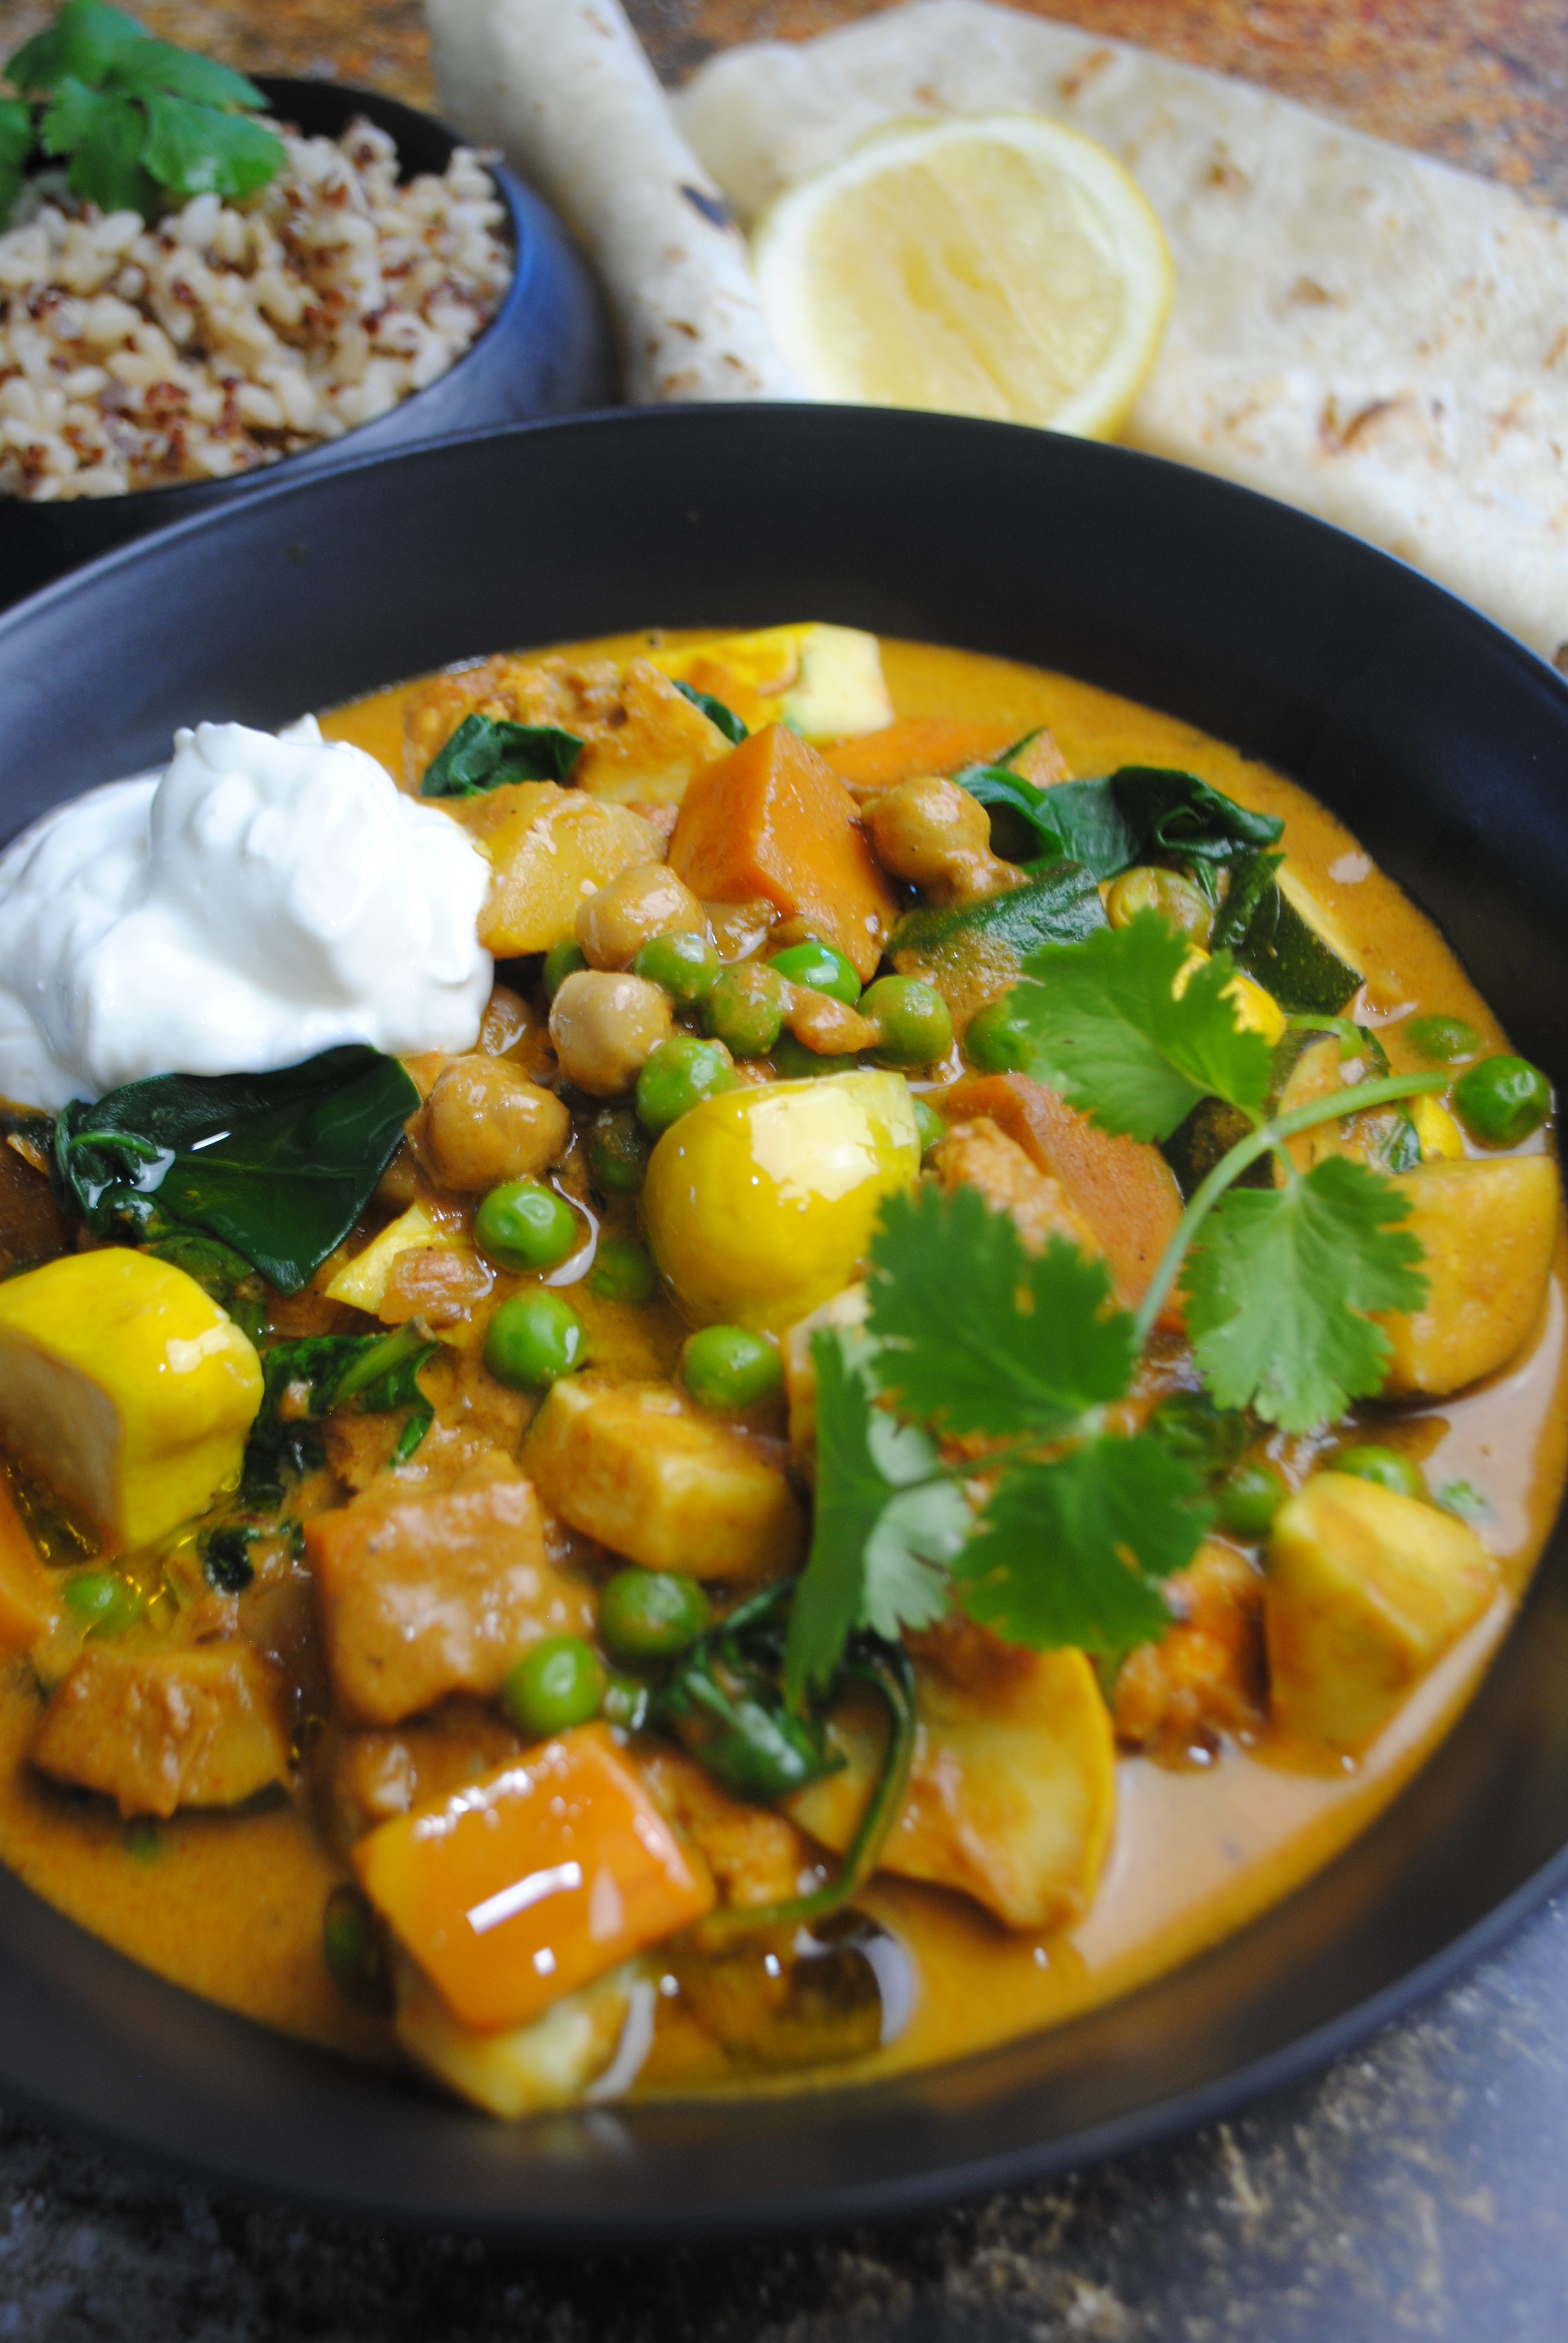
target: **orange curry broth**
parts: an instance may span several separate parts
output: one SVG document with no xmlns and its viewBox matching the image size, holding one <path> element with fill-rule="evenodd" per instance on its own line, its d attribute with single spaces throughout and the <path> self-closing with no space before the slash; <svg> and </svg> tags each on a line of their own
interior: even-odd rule
<svg viewBox="0 0 1568 2343">
<path fill-rule="evenodd" d="M 737 2075 L 674 1995 L 661 2004 L 659 2028 L 638 2088 L 789 2087 L 882 2075 L 971 2051 L 1083 2012 L 1192 1956 L 1285 1896 L 1373 1819 L 1457 1718 L 1503 1634 L 1556 1513 L 1565 1473 L 1563 1247 L 1539 1332 L 1505 1373 L 1461 1398 L 1401 1411 L 1402 1435 L 1435 1484 L 1462 1479 L 1488 1502 L 1487 1543 L 1502 1565 L 1505 1593 L 1433 1671 L 1361 1760 L 1313 1770 L 1279 1750 L 1225 1747 L 1212 1764 L 1179 1771 L 1138 1755 L 1120 1759 L 1115 1838 L 1093 1906 L 1081 1923 L 1050 1938 L 1009 1932 L 961 1896 L 880 1875 L 859 1902 L 898 1933 L 914 1963 L 915 2007 L 900 2038 L 865 2059 L 782 2078 Z M 284 2030 L 359 2055 L 388 2056 L 390 2031 L 340 2002 L 319 1954 L 323 1900 L 340 1871 L 305 1815 L 286 1802 L 231 1817 L 185 1813 L 160 1825 L 123 1825 L 106 1803 L 55 1789 L 30 1772 L 24 1756 L 42 1701 L 26 1669 L 0 1691 L 0 1858 L 29 1885 L 83 1926 L 178 1985 Z M 1018 732 L 1049 725 L 1076 774 L 1104 772 L 1122 764 L 1173 765 L 1195 773 L 1241 804 L 1283 816 L 1292 861 L 1357 951 L 1367 982 L 1354 1014 L 1378 1027 L 1396 1071 L 1419 1062 L 1402 1035 L 1410 1013 L 1441 1011 L 1468 1020 L 1493 1048 L 1506 1046 L 1503 1031 L 1433 928 L 1328 813 L 1290 781 L 1187 725 L 1070 678 L 980 655 L 891 639 L 883 643 L 884 669 L 899 715 L 980 718 Z M 401 779 L 404 686 L 377 693 L 322 719 L 324 733 L 364 746 Z M 570 653 L 624 659 L 678 637 L 636 634 L 560 647 Z M 648 1373 L 645 1336 L 623 1368 Z"/>
</svg>

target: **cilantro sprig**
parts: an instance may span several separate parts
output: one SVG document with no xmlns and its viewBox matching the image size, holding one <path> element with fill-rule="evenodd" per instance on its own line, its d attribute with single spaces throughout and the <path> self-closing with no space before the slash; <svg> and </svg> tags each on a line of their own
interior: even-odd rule
<svg viewBox="0 0 1568 2343">
<path fill-rule="evenodd" d="M 67 181 L 73 192 L 106 212 L 131 209 L 151 219 L 166 201 L 209 192 L 242 199 L 266 185 L 283 168 L 286 149 L 275 131 L 251 117 L 267 108 L 265 94 L 246 77 L 213 60 L 153 38 L 133 18 L 101 0 L 69 0 L 53 24 L 14 53 L 4 71 L 17 97 L 0 100 L 0 223 L 16 200 L 34 148 L 49 156 L 68 158 Z"/>
<path fill-rule="evenodd" d="M 1113 1660 L 1170 1624 L 1161 1582 L 1191 1561 L 1207 1523 L 1206 1475 L 1157 1429 L 1124 1437 L 1106 1429 L 1106 1409 L 1131 1392 L 1140 1354 L 1173 1289 L 1181 1288 L 1195 1361 L 1218 1406 L 1304 1432 L 1382 1386 L 1392 1348 L 1373 1312 L 1418 1307 L 1426 1289 L 1406 1196 L 1389 1178 L 1343 1156 L 1300 1172 L 1286 1141 L 1312 1127 L 1445 1087 L 1444 1073 L 1384 1075 L 1282 1115 L 1267 1113 L 1271 1054 L 1262 1038 L 1241 1026 L 1227 954 L 1191 966 L 1187 945 L 1155 913 L 1031 955 L 1009 1006 L 1023 1063 L 1107 1130 L 1145 1139 L 1167 1136 L 1201 1098 L 1220 1098 L 1250 1127 L 1194 1192 L 1136 1314 L 1114 1308 L 1107 1271 L 1060 1238 L 1030 1255 L 1012 1222 L 969 1188 L 890 1198 L 872 1244 L 867 1332 L 813 1336 L 818 1388 L 817 1513 L 811 1551 L 793 1602 L 784 1678 L 790 1700 L 825 1694 L 849 1638 L 929 1626 L 947 1598 L 1009 1640 L 1034 1648 L 1072 1645 Z M 1239 1189 L 1243 1172 L 1271 1152 L 1280 1165 L 1280 1186 Z"/>
</svg>

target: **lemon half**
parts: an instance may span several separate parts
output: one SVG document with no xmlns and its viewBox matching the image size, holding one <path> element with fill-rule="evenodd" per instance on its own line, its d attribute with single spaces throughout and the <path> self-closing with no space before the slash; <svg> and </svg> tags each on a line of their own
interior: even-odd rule
<svg viewBox="0 0 1568 2343">
<path fill-rule="evenodd" d="M 760 297 L 776 342 L 814 397 L 953 412 L 1040 425 L 1086 437 L 1109 437 L 1120 427 L 1153 365 L 1170 307 L 1173 273 L 1161 227 L 1140 188 L 1111 154 L 1077 133 L 1041 116 L 1001 115 L 900 125 L 876 134 L 831 167 L 789 188 L 758 224 L 752 255 Z"/>
</svg>

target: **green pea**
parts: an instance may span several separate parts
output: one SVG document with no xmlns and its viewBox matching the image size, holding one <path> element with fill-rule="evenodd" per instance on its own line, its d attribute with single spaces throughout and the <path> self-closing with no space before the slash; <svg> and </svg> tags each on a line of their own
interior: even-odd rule
<svg viewBox="0 0 1568 2343">
<path fill-rule="evenodd" d="M 782 1363 L 778 1347 L 765 1337 L 738 1326 L 713 1325 L 689 1337 L 681 1353 L 681 1373 L 689 1391 L 700 1406 L 723 1411 L 743 1410 L 774 1395 L 782 1387 Z"/>
<path fill-rule="evenodd" d="M 630 1675 L 613 1674 L 608 1676 L 599 1712 L 608 1723 L 628 1732 L 639 1732 L 647 1723 L 653 1697 L 648 1684 Z"/>
<path fill-rule="evenodd" d="M 337 1990 L 352 2005 L 374 2013 L 388 2014 L 394 2002 L 384 1929 L 362 1892 L 354 1885 L 341 1883 L 329 1891 L 323 1916 L 322 1948 L 325 1964 Z"/>
<path fill-rule="evenodd" d="M 833 947 L 814 938 L 785 948 L 769 958 L 769 966 L 789 981 L 829 995 L 852 1007 L 858 1002 L 861 989 L 856 970 L 847 957 Z"/>
<path fill-rule="evenodd" d="M 600 1241 L 593 1265 L 585 1281 L 588 1290 L 599 1299 L 626 1303 L 642 1303 L 652 1298 L 657 1282 L 652 1263 L 644 1247 L 635 1238 L 621 1236 Z"/>
<path fill-rule="evenodd" d="M 1515 1147 L 1541 1127 L 1552 1107 L 1552 1090 L 1546 1076 L 1530 1062 L 1513 1055 L 1497 1055 L 1472 1066 L 1456 1082 L 1452 1094 L 1454 1110 L 1469 1136 L 1483 1146 L 1497 1148 Z"/>
<path fill-rule="evenodd" d="M 703 1020 L 708 1033 L 723 1042 L 736 1059 L 767 1056 L 779 1038 L 788 1005 L 787 981 L 770 968 L 754 961 L 724 970 L 703 1005 Z"/>
<path fill-rule="evenodd" d="M 607 1197 L 625 1197 L 638 1194 L 642 1185 L 651 1149 L 649 1140 L 632 1106 L 621 1106 L 600 1112 L 588 1128 L 587 1141 L 588 1164 L 596 1187 Z"/>
<path fill-rule="evenodd" d="M 584 1331 L 577 1313 L 559 1294 L 546 1289 L 518 1294 L 503 1302 L 491 1316 L 486 1333 L 483 1357 L 492 1375 L 511 1388 L 538 1392 L 577 1370 L 583 1363 Z"/>
<path fill-rule="evenodd" d="M 969 1063 L 981 1072 L 993 1073 L 1027 1070 L 1031 1055 L 1027 1035 L 1016 1011 L 1010 991 L 987 1003 L 972 1019 L 964 1036 L 963 1053 Z"/>
<path fill-rule="evenodd" d="M 854 1053 L 826 1055 L 813 1051 L 788 1031 L 781 1032 L 770 1054 L 780 1079 L 790 1081 L 819 1078 L 856 1070 L 859 1061 Z"/>
<path fill-rule="evenodd" d="M 1482 1048 L 1482 1037 L 1471 1024 L 1457 1017 L 1437 1014 L 1413 1020 L 1404 1030 L 1418 1052 L 1430 1061 L 1442 1064 L 1462 1063 L 1477 1055 Z"/>
<path fill-rule="evenodd" d="M 1336 1473 L 1360 1478 L 1397 1493 L 1418 1499 L 1425 1499 L 1427 1492 L 1423 1474 L 1412 1459 L 1402 1452 L 1382 1444 L 1359 1444 L 1342 1451 L 1331 1460 L 1328 1469 Z"/>
<path fill-rule="evenodd" d="M 1216 1494 L 1215 1524 L 1230 1534 L 1245 1539 L 1259 1539 L 1268 1534 L 1275 1515 L 1289 1493 L 1282 1476 L 1260 1458 L 1242 1459 L 1222 1480 Z"/>
<path fill-rule="evenodd" d="M 508 1674 L 501 1693 L 501 1705 L 520 1732 L 531 1738 L 546 1738 L 588 1722 L 598 1715 L 607 1688 L 607 1672 L 598 1655 L 582 1637 L 564 1634 L 540 1641 Z"/>
<path fill-rule="evenodd" d="M 947 1135 L 948 1127 L 944 1118 L 922 1097 L 915 1095 L 911 1099 L 922 1158 Z"/>
<path fill-rule="evenodd" d="M 542 980 L 547 999 L 552 1001 L 568 976 L 588 967 L 586 957 L 576 940 L 568 938 L 558 942 L 546 954 L 543 966 Z"/>
<path fill-rule="evenodd" d="M 950 1011 L 940 992 L 919 978 L 891 975 L 878 980 L 866 990 L 859 1004 L 860 1013 L 880 1027 L 878 1057 L 895 1066 L 923 1066 L 945 1058 L 953 1041 Z"/>
<path fill-rule="evenodd" d="M 655 936 L 641 947 L 631 963 L 633 973 L 662 987 L 679 1006 L 691 1007 L 707 999 L 719 975 L 720 966 L 717 951 L 706 937 L 694 931 Z"/>
<path fill-rule="evenodd" d="M 697 1581 L 674 1574 L 633 1568 L 616 1573 L 600 1592 L 598 1630 L 612 1656 L 628 1664 L 671 1658 L 687 1650 L 711 1624 L 711 1604 Z"/>
<path fill-rule="evenodd" d="M 141 1619 L 146 1607 L 142 1596 L 119 1574 L 106 1569 L 76 1573 L 65 1580 L 60 1593 L 66 1607 L 88 1633 L 111 1635 L 122 1633 Z"/>
<path fill-rule="evenodd" d="M 480 1251 L 500 1268 L 517 1272 L 548 1270 L 568 1257 L 579 1242 L 583 1224 L 563 1198 L 538 1180 L 519 1179 L 498 1185 L 485 1195 L 475 1214 L 474 1235 Z"/>
<path fill-rule="evenodd" d="M 722 1042 L 682 1032 L 658 1045 L 638 1074 L 635 1111 L 646 1130 L 657 1137 L 706 1099 L 735 1088 L 737 1080 L 729 1053 Z"/>
</svg>

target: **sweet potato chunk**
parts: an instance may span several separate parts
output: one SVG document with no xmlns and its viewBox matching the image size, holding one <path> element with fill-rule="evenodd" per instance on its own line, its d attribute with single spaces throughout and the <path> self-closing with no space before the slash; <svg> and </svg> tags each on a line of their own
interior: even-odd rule
<svg viewBox="0 0 1568 2343">
<path fill-rule="evenodd" d="M 823 758 L 787 728 L 775 723 L 754 734 L 692 779 L 670 842 L 669 864 L 699 899 L 729 902 L 765 899 L 784 917 L 799 919 L 846 954 L 864 982 L 873 975 L 898 909 L 857 820 L 854 799 Z"/>
<path fill-rule="evenodd" d="M 1410 1200 L 1412 1212 L 1404 1225 L 1422 1245 L 1428 1292 L 1421 1309 L 1379 1319 L 1394 1346 L 1388 1391 L 1437 1396 L 1453 1393 L 1507 1364 L 1541 1317 L 1556 1237 L 1559 1204 L 1557 1172 L 1548 1156 L 1432 1163 L 1398 1177 L 1395 1183 Z"/>
<path fill-rule="evenodd" d="M 278 1675 L 249 1642 L 232 1641 L 176 1649 L 132 1650 L 95 1645 L 83 1654 L 45 1709 L 31 1754 L 34 1764 L 51 1775 L 112 1796 L 124 1815 L 171 1815 L 180 1806 L 230 1807 L 289 1775 L 289 1752 Z"/>
<path fill-rule="evenodd" d="M 1276 1720 L 1287 1732 L 1343 1750 L 1358 1749 L 1378 1731 L 1422 1675 L 1485 1610 L 1498 1590 L 1497 1569 L 1471 1528 L 1434 1506 L 1351 1475 L 1329 1471 L 1315 1475 L 1279 1511 L 1269 1544 L 1265 1616 L 1271 1703 Z"/>
<path fill-rule="evenodd" d="M 493 1694 L 521 1652 L 548 1634 L 584 1632 L 592 1623 L 593 1606 L 589 1588 L 554 1570 L 546 1560 L 538 1503 L 533 1487 L 508 1458 L 483 1458 L 453 1486 L 439 1492 L 387 1482 L 307 1523 L 306 1537 L 334 1688 L 346 1712 L 367 1725 L 393 1725 L 452 1694 Z"/>
<path fill-rule="evenodd" d="M 992 1209 L 1010 1212 L 1030 1251 L 1041 1251 L 1051 1237 L 1062 1237 L 1088 1257 L 1099 1258 L 1104 1250 L 1095 1233 L 1072 1204 L 1060 1180 L 1039 1169 L 1029 1153 L 987 1116 L 953 1125 L 933 1152 L 932 1161 L 945 1191 L 966 1185 L 977 1188 Z"/>
<path fill-rule="evenodd" d="M 1128 1307 L 1137 1306 L 1180 1220 L 1183 1205 L 1174 1175 L 1156 1147 L 1102 1131 L 1047 1088 L 1018 1073 L 971 1078 L 960 1083 L 940 1101 L 942 1112 L 956 1123 L 986 1116 L 1020 1146 L 1039 1169 L 1059 1182 L 1071 1205 L 1093 1232 L 1109 1262 L 1120 1298 Z M 1167 1312 L 1160 1323 L 1181 1323 Z"/>
<path fill-rule="evenodd" d="M 1016 736 L 1009 727 L 990 721 L 940 718 L 903 718 L 873 732 L 827 745 L 821 754 L 858 798 L 889 790 L 905 780 L 927 775 L 950 776 L 968 765 L 991 761 L 1002 754 Z"/>
<path fill-rule="evenodd" d="M 781 1575 L 800 1559 L 804 1540 L 800 1513 L 783 1470 L 759 1443 L 690 1407 L 668 1385 L 605 1386 L 587 1375 L 556 1383 L 530 1432 L 523 1457 L 548 1503 L 570 1525 L 643 1566 L 714 1580 L 761 1580 Z"/>
<path fill-rule="evenodd" d="M 1262 1630 L 1264 1590 L 1261 1574 L 1242 1554 L 1217 1541 L 1207 1541 L 1191 1565 L 1165 1583 L 1176 1616 L 1167 1634 L 1130 1653 L 1116 1679 L 1112 1711 L 1119 1739 L 1126 1745 L 1148 1750 L 1162 1761 L 1180 1764 L 1197 1752 L 1211 1752 L 1222 1736 L 1255 1728 L 1264 1721 L 1266 1693 Z"/>
<path fill-rule="evenodd" d="M 462 2025 L 487 2033 L 525 2025 L 562 1996 L 606 1974 L 636 1952 L 705 1916 L 714 1904 L 714 1887 L 699 1860 L 688 1855 L 634 1765 L 602 1725 L 587 1725 L 550 1740 L 456 1794 L 382 1825 L 357 1845 L 353 1856 L 366 1892 Z"/>
<path fill-rule="evenodd" d="M 916 1664 L 919 1728 L 908 1797 L 879 1856 L 882 1869 L 966 1892 L 1012 1927 L 1050 1928 L 1071 1924 L 1089 1908 L 1107 1851 L 1114 1815 L 1114 1749 L 1111 1722 L 1088 1661 L 1080 1651 L 1024 1652 L 962 1622 L 921 1639 Z M 848 1845 L 873 1783 L 886 1730 L 885 1715 L 875 1696 L 856 1694 L 834 1711 L 830 1734 L 848 1759 L 846 1767 L 789 1799 L 786 1810 L 810 1834 L 839 1853 Z"/>
</svg>

